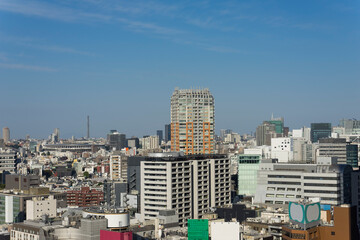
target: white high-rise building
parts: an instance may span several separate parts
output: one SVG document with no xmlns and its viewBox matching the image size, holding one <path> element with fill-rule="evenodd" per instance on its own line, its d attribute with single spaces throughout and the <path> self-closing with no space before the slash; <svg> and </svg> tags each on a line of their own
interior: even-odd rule
<svg viewBox="0 0 360 240">
<path fill-rule="evenodd" d="M 178 213 L 180 226 L 185 226 L 189 218 L 197 219 L 200 218 L 212 207 L 218 207 L 230 204 L 231 196 L 230 159 L 223 155 L 213 155 L 181 156 L 177 153 L 160 153 L 156 154 L 151 154 L 140 163 L 141 173 L 141 216 L 143 220 L 155 219 L 160 210 L 173 209 Z"/>
<path fill-rule="evenodd" d="M 186 154 L 209 154 L 214 153 L 215 148 L 214 137 L 214 126 L 215 128 L 214 119 L 215 118 L 214 111 L 214 98 L 208 89 L 175 89 L 175 90 L 171 98 L 171 151 L 182 151 Z"/>
</svg>

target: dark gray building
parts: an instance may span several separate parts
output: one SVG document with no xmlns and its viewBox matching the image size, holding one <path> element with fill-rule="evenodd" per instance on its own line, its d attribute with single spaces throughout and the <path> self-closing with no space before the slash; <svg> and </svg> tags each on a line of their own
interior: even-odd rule
<svg viewBox="0 0 360 240">
<path fill-rule="evenodd" d="M 127 185 L 129 185 L 125 182 L 113 181 L 107 181 L 105 180 L 103 185 L 104 199 L 105 204 L 109 207 L 113 207 L 117 208 L 121 207 L 121 201 L 122 193 L 127 193 Z"/>
<path fill-rule="evenodd" d="M 107 136 L 107 142 L 111 149 L 120 150 L 128 146 L 127 145 L 126 135 L 113 130 L 111 130 L 111 131 Z"/>
<path fill-rule="evenodd" d="M 161 130 L 157 130 L 157 133 L 156 134 L 159 138 L 159 144 L 160 146 L 163 139 L 163 131 Z"/>
<path fill-rule="evenodd" d="M 145 159 L 144 157 L 134 156 L 128 158 L 128 168 L 127 172 L 128 184 L 128 192 L 131 193 L 131 191 L 137 191 L 139 194 L 141 187 L 140 162 Z"/>
<path fill-rule="evenodd" d="M 165 127 L 165 134 L 164 138 L 166 143 L 169 141 L 171 141 L 171 124 L 166 124 Z"/>
<path fill-rule="evenodd" d="M 319 139 L 324 138 L 329 138 L 331 135 L 332 130 L 331 123 L 311 123 L 311 134 L 310 132 L 311 141 L 314 143 L 318 142 Z"/>
<path fill-rule="evenodd" d="M 358 156 L 358 146 L 359 145 L 355 144 L 348 143 L 346 146 L 346 163 L 352 166 L 353 168 L 357 168 L 358 166 L 359 159 Z"/>
</svg>

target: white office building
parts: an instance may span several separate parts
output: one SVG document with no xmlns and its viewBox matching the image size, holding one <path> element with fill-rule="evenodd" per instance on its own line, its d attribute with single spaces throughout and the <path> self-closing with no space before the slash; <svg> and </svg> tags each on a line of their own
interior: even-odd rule
<svg viewBox="0 0 360 240">
<path fill-rule="evenodd" d="M 326 157 L 319 157 L 316 164 L 301 164 L 277 163 L 273 160 L 263 160 L 260 164 L 258 172 L 258 176 L 256 192 L 254 202 L 268 204 L 287 204 L 291 201 L 297 201 L 304 198 L 320 198 L 322 204 L 337 205 L 347 203 L 356 202 L 352 195 L 352 185 L 356 180 L 352 181 L 352 167 L 348 165 L 337 165 L 336 158 Z"/>
</svg>

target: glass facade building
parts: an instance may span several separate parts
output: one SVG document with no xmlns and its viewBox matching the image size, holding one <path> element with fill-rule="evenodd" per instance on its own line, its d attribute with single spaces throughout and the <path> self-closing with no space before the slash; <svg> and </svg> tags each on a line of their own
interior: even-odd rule
<svg viewBox="0 0 360 240">
<path fill-rule="evenodd" d="M 350 165 L 354 168 L 357 168 L 358 166 L 358 145 L 356 144 L 347 144 L 346 147 L 346 163 Z"/>
<path fill-rule="evenodd" d="M 257 183 L 257 173 L 259 168 L 261 156 L 259 155 L 242 154 L 237 156 L 238 158 L 238 194 L 241 195 L 255 195 Z"/>
<path fill-rule="evenodd" d="M 332 130 L 331 123 L 311 123 L 311 140 L 313 143 L 318 142 L 319 139 L 324 138 L 329 138 L 331 135 Z"/>
<path fill-rule="evenodd" d="M 269 120 L 271 121 L 266 121 L 268 122 L 275 125 L 275 132 L 278 134 L 282 134 L 284 129 L 284 125 L 283 121 L 279 120 Z"/>
</svg>

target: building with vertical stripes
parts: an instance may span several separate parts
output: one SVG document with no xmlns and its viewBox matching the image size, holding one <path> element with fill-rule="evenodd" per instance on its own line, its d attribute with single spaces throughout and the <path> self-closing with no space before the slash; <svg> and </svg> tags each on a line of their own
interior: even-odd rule
<svg viewBox="0 0 360 240">
<path fill-rule="evenodd" d="M 208 89 L 175 89 L 175 90 L 171 98 L 171 151 L 182 151 L 186 154 L 209 154 L 214 153 L 214 98 Z"/>
</svg>

